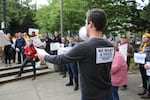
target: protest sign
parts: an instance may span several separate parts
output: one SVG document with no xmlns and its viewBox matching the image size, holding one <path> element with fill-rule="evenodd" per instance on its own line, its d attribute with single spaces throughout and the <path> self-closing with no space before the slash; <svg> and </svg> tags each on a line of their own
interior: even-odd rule
<svg viewBox="0 0 150 100">
<path fill-rule="evenodd" d="M 35 48 L 37 52 L 37 54 L 46 55 L 50 55 L 43 49 Z"/>
<path fill-rule="evenodd" d="M 125 60 L 126 62 L 127 60 L 127 52 L 128 44 L 121 44 L 123 45 L 119 45 L 119 51 L 123 56 Z"/>
<path fill-rule="evenodd" d="M 56 42 L 58 43 L 51 43 L 50 46 L 51 51 L 54 51 L 59 50 L 60 46 L 61 46 L 60 43 Z"/>
<path fill-rule="evenodd" d="M 37 47 L 43 46 L 43 44 L 39 38 L 37 37 L 39 36 L 37 36 L 29 38 L 33 40 L 33 43 L 36 48 Z"/>
<path fill-rule="evenodd" d="M 3 33 L 3 31 L 0 31 L 0 46 L 4 47 L 6 45 L 10 45 L 11 44 L 9 40 L 7 39 L 6 34 Z"/>
<path fill-rule="evenodd" d="M 134 62 L 142 64 L 145 64 L 145 60 L 146 54 L 142 53 L 143 54 L 139 53 L 134 53 Z"/>
<path fill-rule="evenodd" d="M 39 29 L 31 28 L 29 28 L 28 31 L 29 35 L 32 35 L 32 31 L 33 33 L 34 31 L 37 36 L 39 33 Z"/>
<path fill-rule="evenodd" d="M 150 69 L 147 69 L 146 72 L 147 76 L 150 76 Z M 150 68 L 150 62 L 146 62 L 146 66 L 147 64 Z"/>
</svg>

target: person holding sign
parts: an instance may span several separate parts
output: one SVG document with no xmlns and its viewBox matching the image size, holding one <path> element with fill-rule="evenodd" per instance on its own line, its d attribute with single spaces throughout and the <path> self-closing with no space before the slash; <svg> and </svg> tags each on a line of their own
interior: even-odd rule
<svg viewBox="0 0 150 100">
<path fill-rule="evenodd" d="M 107 19 L 106 15 L 104 11 L 100 9 L 92 9 L 87 12 L 85 24 L 87 33 L 88 39 L 83 42 L 78 44 L 68 52 L 66 54 L 58 55 L 44 55 L 38 54 L 38 57 L 42 60 L 57 64 L 64 64 L 78 62 L 80 72 L 81 92 L 81 100 L 112 100 L 111 79 L 110 73 L 112 61 L 114 56 L 114 48 L 112 44 L 107 40 L 103 39 L 103 33 L 107 20 Z"/>
<path fill-rule="evenodd" d="M 67 52 L 66 50 L 67 44 L 66 38 L 64 37 L 62 37 L 61 40 L 62 44 L 61 42 L 61 46 L 60 50 L 62 51 L 57 51 L 60 52 L 62 53 L 60 54 L 63 54 Z M 64 78 L 67 76 L 67 68 L 66 64 L 61 64 L 60 67 L 60 75 L 64 75 L 61 77 Z M 64 50 L 62 50 L 62 49 L 63 49 Z M 59 53 L 58 53 L 58 54 L 59 54 Z"/>
<path fill-rule="evenodd" d="M 148 34 L 144 34 L 142 37 L 142 46 L 140 48 L 139 52 L 141 53 L 145 53 L 146 54 L 145 63 L 146 64 L 139 64 L 140 68 L 139 66 L 142 79 L 143 87 L 143 88 L 142 92 L 139 92 L 138 95 L 142 95 L 142 98 L 150 98 L 150 87 L 147 86 L 147 81 L 148 81 L 146 73 L 146 70 L 147 68 L 148 70 L 148 64 L 147 66 L 146 62 L 150 62 L 150 34 L 146 33 Z M 145 66 L 146 69 L 145 70 L 144 67 Z"/>
<path fill-rule="evenodd" d="M 11 34 L 10 33 L 7 33 L 6 37 L 8 42 L 9 41 L 11 44 L 7 45 L 4 46 L 4 54 L 5 54 L 5 65 L 6 67 L 11 66 L 11 56 L 13 56 L 13 50 L 11 46 L 13 44 L 13 42 L 11 38 Z M 7 61 L 7 60 L 9 60 Z M 9 62 L 8 62 L 9 61 Z"/>
<path fill-rule="evenodd" d="M 128 43 L 126 35 L 122 35 L 120 41 L 119 50 L 120 54 L 121 52 L 122 54 L 123 55 L 128 66 L 127 72 L 128 70 L 129 72 L 130 64 L 131 57 L 133 57 L 134 53 L 134 49 L 132 45 L 129 43 Z M 126 90 L 127 88 L 127 84 L 124 84 L 121 88 L 121 90 Z"/>
<path fill-rule="evenodd" d="M 122 53 L 125 58 L 125 62 L 126 60 L 128 67 L 128 69 L 129 71 L 130 63 L 131 56 L 132 58 L 134 54 L 134 49 L 132 45 L 129 43 L 128 43 L 126 35 L 122 35 L 120 40 L 119 51 L 120 52 Z M 123 47 L 123 49 L 122 51 L 122 48 L 120 47 Z M 124 50 L 127 50 L 125 51 L 127 52 L 123 51 Z"/>
<path fill-rule="evenodd" d="M 58 47 L 57 44 L 58 46 L 60 42 L 61 44 L 61 38 L 58 32 L 56 30 L 54 33 L 54 38 L 53 36 L 51 45 L 54 44 L 51 48 L 52 53 L 51 51 L 51 53 L 54 55 L 57 55 L 58 54 L 57 50 L 56 50 L 57 48 L 58 50 L 57 46 Z M 56 49 L 55 48 L 53 51 L 52 47 L 55 46 L 56 46 L 56 48 Z"/>
</svg>

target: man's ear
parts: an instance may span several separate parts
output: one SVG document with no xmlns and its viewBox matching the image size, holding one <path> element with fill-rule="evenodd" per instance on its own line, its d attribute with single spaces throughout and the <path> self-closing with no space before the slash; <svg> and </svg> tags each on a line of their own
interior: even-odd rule
<svg viewBox="0 0 150 100">
<path fill-rule="evenodd" d="M 90 28 L 93 28 L 94 26 L 93 22 L 91 21 L 89 21 L 88 24 Z"/>
</svg>

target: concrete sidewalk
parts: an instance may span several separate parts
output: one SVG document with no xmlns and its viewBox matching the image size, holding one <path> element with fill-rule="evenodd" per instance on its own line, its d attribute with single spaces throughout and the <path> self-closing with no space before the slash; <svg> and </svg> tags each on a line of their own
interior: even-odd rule
<svg viewBox="0 0 150 100">
<path fill-rule="evenodd" d="M 78 91 L 74 91 L 73 88 L 75 87 L 67 87 L 64 85 L 68 82 L 68 78 L 61 78 L 61 76 L 57 74 L 60 74 L 58 73 L 52 73 L 50 74 L 37 77 L 37 79 L 33 81 L 30 79 L 23 80 L 15 82 L 13 82 L 1 85 L 0 88 L 0 100 L 80 100 L 80 90 Z M 132 74 L 130 75 L 129 76 L 129 85 L 127 90 L 125 91 L 119 90 L 120 100 L 142 100 L 137 94 L 137 93 L 139 89 L 138 85 L 141 84 L 141 78 L 139 74 Z"/>
</svg>

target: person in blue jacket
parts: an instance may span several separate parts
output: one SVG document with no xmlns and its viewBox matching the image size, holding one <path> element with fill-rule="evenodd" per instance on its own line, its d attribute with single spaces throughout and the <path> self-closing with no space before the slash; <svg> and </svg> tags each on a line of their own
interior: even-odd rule
<svg viewBox="0 0 150 100">
<path fill-rule="evenodd" d="M 24 49 L 26 45 L 26 43 L 23 37 L 22 38 L 22 33 L 20 31 L 18 34 L 18 37 L 15 43 L 15 48 L 18 53 L 18 64 L 21 64 L 21 54 L 23 57 L 23 61 L 25 59 L 24 50 Z"/>
<path fill-rule="evenodd" d="M 67 68 L 69 75 L 69 83 L 65 85 L 68 86 L 72 86 L 73 85 L 73 81 L 74 79 L 75 87 L 74 89 L 75 91 L 79 89 L 78 78 L 78 71 L 77 62 L 73 62 L 75 63 L 71 63 L 67 64 Z M 66 46 L 70 49 L 73 48 L 76 44 L 75 45 L 74 39 L 75 38 L 71 37 L 70 36 L 68 46 Z"/>
</svg>

